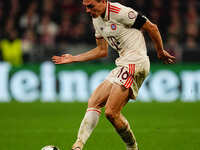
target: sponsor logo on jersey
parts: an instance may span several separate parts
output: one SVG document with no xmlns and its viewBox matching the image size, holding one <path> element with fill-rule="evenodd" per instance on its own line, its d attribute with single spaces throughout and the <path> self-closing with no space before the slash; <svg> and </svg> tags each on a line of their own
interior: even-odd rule
<svg viewBox="0 0 200 150">
<path fill-rule="evenodd" d="M 136 18 L 136 14 L 132 11 L 131 10 L 128 14 L 129 19 L 135 19 Z"/>
<path fill-rule="evenodd" d="M 116 28 L 116 24 L 111 24 L 111 28 L 112 30 L 116 30 L 117 26 Z"/>
</svg>

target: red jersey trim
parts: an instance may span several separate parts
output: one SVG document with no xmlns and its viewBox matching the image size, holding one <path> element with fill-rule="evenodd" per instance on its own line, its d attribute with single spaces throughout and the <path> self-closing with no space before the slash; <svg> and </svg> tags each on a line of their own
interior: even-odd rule
<svg viewBox="0 0 200 150">
<path fill-rule="evenodd" d="M 121 9 L 121 8 L 111 5 L 110 6 L 110 12 L 117 13 L 119 13 Z"/>
<path fill-rule="evenodd" d="M 115 11 L 111 10 L 110 12 L 112 12 L 118 14 L 119 12 L 120 11 Z"/>
<path fill-rule="evenodd" d="M 109 5 L 111 6 L 111 8 L 120 10 L 122 8 L 117 7 L 113 5 Z"/>
<path fill-rule="evenodd" d="M 110 3 L 108 1 L 108 20 L 110 20 Z"/>
</svg>

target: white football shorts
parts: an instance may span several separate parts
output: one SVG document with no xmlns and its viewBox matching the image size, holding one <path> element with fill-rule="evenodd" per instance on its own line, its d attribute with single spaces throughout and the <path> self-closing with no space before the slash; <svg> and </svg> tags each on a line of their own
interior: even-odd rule
<svg viewBox="0 0 200 150">
<path fill-rule="evenodd" d="M 132 92 L 132 95 L 129 97 L 132 99 L 136 99 L 136 98 L 138 94 L 139 89 L 141 86 L 146 77 L 148 76 L 150 68 L 150 64 L 149 60 L 146 60 L 141 63 L 135 64 L 130 64 L 122 66 L 118 66 L 110 72 L 108 76 L 107 76 L 105 80 L 107 80 L 111 82 L 112 83 L 116 83 L 125 87 L 126 88 L 131 88 Z"/>
</svg>

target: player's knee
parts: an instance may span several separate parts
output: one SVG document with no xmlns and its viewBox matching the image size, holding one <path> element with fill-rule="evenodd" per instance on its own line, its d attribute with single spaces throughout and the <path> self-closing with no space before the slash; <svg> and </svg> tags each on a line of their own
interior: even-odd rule
<svg viewBox="0 0 200 150">
<path fill-rule="evenodd" d="M 88 103 L 88 108 L 95 108 L 100 109 L 102 107 L 101 104 L 100 104 L 93 100 L 89 100 Z"/>
<path fill-rule="evenodd" d="M 105 111 L 105 115 L 107 119 L 111 121 L 115 120 L 116 117 L 117 119 L 117 115 L 119 115 L 111 110 L 106 109 Z"/>
<path fill-rule="evenodd" d="M 92 101 L 89 100 L 88 103 L 88 108 L 92 108 L 90 107 L 95 108 L 96 108 L 97 105 Z"/>
</svg>

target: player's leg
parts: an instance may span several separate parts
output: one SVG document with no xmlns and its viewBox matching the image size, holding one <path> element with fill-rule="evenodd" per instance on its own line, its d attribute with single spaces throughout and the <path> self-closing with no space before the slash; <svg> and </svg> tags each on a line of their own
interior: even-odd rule
<svg viewBox="0 0 200 150">
<path fill-rule="evenodd" d="M 127 147 L 127 150 L 138 150 L 136 140 L 134 135 L 127 120 L 126 119 L 121 113 L 121 111 L 124 106 L 128 101 L 129 95 L 131 90 L 129 89 L 127 89 L 122 86 L 118 84 L 113 84 L 109 97 L 106 104 L 105 112 L 106 116 L 115 128 L 117 132 L 125 143 L 126 143 Z"/>
<path fill-rule="evenodd" d="M 88 107 L 84 117 L 82 121 L 78 132 L 78 136 L 76 141 L 73 146 L 72 149 L 77 150 L 82 150 L 83 147 L 87 140 L 91 134 L 93 130 L 96 126 L 98 122 L 101 111 L 101 106 L 102 108 L 105 104 L 109 95 L 110 91 L 112 87 L 112 83 L 108 82 L 110 81 L 105 80 L 102 84 L 101 83 L 93 93 L 90 98 L 88 102 Z"/>
</svg>

